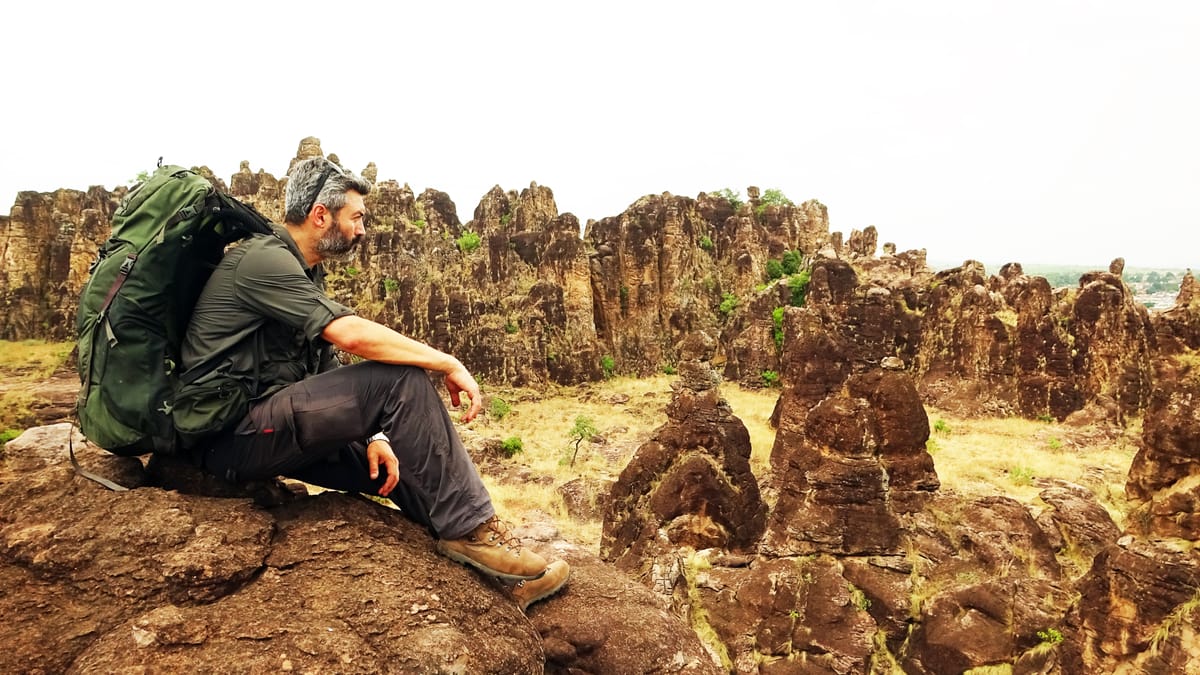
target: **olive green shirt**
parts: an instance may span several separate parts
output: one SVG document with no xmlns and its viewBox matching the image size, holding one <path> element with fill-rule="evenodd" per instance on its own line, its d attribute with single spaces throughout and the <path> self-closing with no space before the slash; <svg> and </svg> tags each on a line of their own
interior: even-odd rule
<svg viewBox="0 0 1200 675">
<path fill-rule="evenodd" d="M 227 251 L 205 286 L 195 308 L 181 348 L 182 382 L 206 382 L 216 377 L 232 378 L 244 384 L 252 399 L 265 396 L 282 387 L 338 365 L 329 344 L 320 337 L 326 326 L 336 318 L 353 314 L 352 310 L 328 298 L 324 291 L 324 274 L 320 265 L 309 267 L 286 228 L 274 226 L 275 235 L 256 235 Z"/>
</svg>

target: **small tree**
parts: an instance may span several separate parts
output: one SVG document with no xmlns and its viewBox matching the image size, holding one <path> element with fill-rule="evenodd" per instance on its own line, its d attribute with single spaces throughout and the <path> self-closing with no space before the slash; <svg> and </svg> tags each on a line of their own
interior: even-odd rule
<svg viewBox="0 0 1200 675">
<path fill-rule="evenodd" d="M 602 369 L 603 377 L 610 380 L 613 376 L 615 371 L 615 361 L 613 357 L 609 355 L 604 355 L 601 359 L 600 364 Z"/>
<path fill-rule="evenodd" d="M 729 188 L 723 188 L 714 192 L 716 196 L 723 198 L 729 202 L 732 208 L 736 211 L 741 205 L 743 203 L 741 198 L 740 191 L 735 191 Z"/>
<path fill-rule="evenodd" d="M 570 465 L 574 465 L 580 445 L 584 440 L 588 440 L 597 435 L 598 431 L 593 421 L 586 416 L 580 415 L 575 418 L 574 426 L 568 431 L 569 443 L 573 443 L 574 447 Z"/>
</svg>

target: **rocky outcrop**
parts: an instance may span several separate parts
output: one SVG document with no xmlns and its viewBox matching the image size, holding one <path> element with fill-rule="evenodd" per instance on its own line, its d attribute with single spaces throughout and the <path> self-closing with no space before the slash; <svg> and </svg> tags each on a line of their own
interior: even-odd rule
<svg viewBox="0 0 1200 675">
<path fill-rule="evenodd" d="M 909 374 L 879 369 L 852 375 L 807 411 L 800 396 L 783 400 L 770 482 L 778 497 L 756 555 L 738 557 L 713 549 L 679 557 L 684 588 L 672 595 L 701 635 L 711 635 L 710 648 L 736 672 L 911 673 L 956 673 L 980 666 L 1018 665 L 1022 672 L 1054 672 L 1060 658 L 1058 644 L 1074 594 L 1062 562 L 1114 543 L 1116 531 L 1079 521 L 1100 505 L 1066 485 L 1047 486 L 1044 495 L 1050 505 L 1038 518 L 1022 504 L 1004 497 L 969 499 L 938 493 L 938 480 L 924 445 L 930 427 Z M 801 352 L 791 349 L 803 340 L 796 338 L 785 347 L 788 362 Z"/>
<path fill-rule="evenodd" d="M 603 524 L 601 555 L 622 570 L 647 574 L 663 555 L 672 555 L 683 546 L 695 549 L 717 548 L 734 552 L 747 552 L 757 543 L 765 525 L 766 507 L 760 497 L 758 485 L 749 465 L 751 447 L 748 430 L 719 395 L 719 377 L 710 366 L 714 343 L 705 333 L 694 333 L 681 348 L 680 378 L 667 411 L 668 422 L 654 431 L 650 439 L 638 449 L 613 486 Z"/>
<path fill-rule="evenodd" d="M 1095 401 L 1115 401 L 1116 422 L 1145 407 L 1152 382 L 1150 364 L 1155 352 L 1154 334 L 1146 309 L 1134 301 L 1132 292 L 1117 275 L 1105 272 L 1086 273 L 1075 290 L 1053 293 L 1044 279 L 1024 275 L 1019 265 L 1005 265 L 998 275 L 985 278 L 983 265 L 969 261 L 959 268 L 938 273 L 928 295 L 915 368 L 924 398 L 941 408 L 967 414 L 1019 414 L 1030 418 L 1049 415 L 1059 420 Z"/>
<path fill-rule="evenodd" d="M 919 510 L 939 485 L 932 460 L 924 448 L 930 429 L 924 408 L 908 375 L 879 370 L 847 379 L 844 389 L 826 398 L 805 414 L 786 402 L 772 456 L 773 482 L 779 493 L 762 546 L 763 552 L 776 556 L 828 553 L 847 555 L 900 553 L 900 515 Z"/>
<path fill-rule="evenodd" d="M 1130 514 L 1123 538 L 1099 552 L 1088 575 L 1079 581 L 1081 597 L 1076 621 L 1081 641 L 1067 665 L 1076 670 L 1094 672 L 1191 672 L 1200 658 L 1197 637 L 1200 632 L 1200 556 L 1193 543 L 1200 538 L 1200 519 L 1195 515 L 1200 501 L 1200 466 L 1197 462 L 1197 450 L 1200 446 L 1200 372 L 1191 356 L 1172 357 L 1159 364 L 1159 382 L 1143 421 L 1142 445 L 1132 465 L 1125 492 L 1140 505 Z"/>
<path fill-rule="evenodd" d="M 51 193 L 20 192 L 9 217 L 0 217 L 0 305 L 3 318 L 0 322 L 0 339 L 17 340 L 37 338 L 57 340 L 73 339 L 78 295 L 87 279 L 89 265 L 94 260 L 97 248 L 108 236 L 111 218 L 124 191 L 120 189 L 111 194 L 99 186 L 84 191 L 61 189 Z"/>
<path fill-rule="evenodd" d="M 0 467 L 0 579 L 3 583 L 0 670 L 7 672 L 117 672 L 153 663 L 159 670 L 203 672 L 314 671 L 353 673 L 398 672 L 659 672 L 716 672 L 711 661 L 690 629 L 663 613 L 654 595 L 590 555 L 545 537 L 575 566 L 575 574 L 561 595 L 530 608 L 527 619 L 510 599 L 506 588 L 436 554 L 429 534 L 394 511 L 369 501 L 332 493 L 310 497 L 275 491 L 273 500 L 209 497 L 149 486 L 153 479 L 136 459 L 112 457 L 75 442 L 84 465 L 138 489 L 114 493 L 74 475 L 64 455 L 68 425 L 34 429 L 6 445 Z"/>
<path fill-rule="evenodd" d="M 1190 270 L 1184 275 L 1175 303 L 1171 308 L 1153 315 L 1151 319 L 1154 328 L 1159 353 L 1163 355 L 1171 355 L 1200 350 L 1200 287 Z"/>
<path fill-rule="evenodd" d="M 615 359 L 619 371 L 646 375 L 678 359 L 674 347 L 689 333 L 702 330 L 717 334 L 724 313 L 718 311 L 724 298 L 745 298 L 766 276 L 767 261 L 780 258 L 788 250 L 812 253 L 828 238 L 828 217 L 824 206 L 814 200 L 797 206 L 759 203 L 756 189 L 747 203 L 736 205 L 721 197 L 702 193 L 697 199 L 669 195 L 647 196 L 633 203 L 622 215 L 589 221 L 584 237 L 594 252 L 591 265 L 597 335 Z"/>
<path fill-rule="evenodd" d="M 1193 355 L 1166 358 L 1158 364 L 1160 385 L 1154 392 L 1143 423 L 1142 446 L 1134 457 L 1126 485 L 1128 496 L 1141 502 L 1178 499 L 1167 497 L 1171 492 L 1186 487 L 1192 477 L 1200 476 L 1200 366 Z M 1200 540 L 1200 529 L 1188 528 L 1168 535 Z M 1173 529 L 1169 522 L 1163 521 L 1143 532 L 1156 531 L 1165 533 L 1164 528 Z M 1183 517 L 1190 515 L 1190 509 L 1184 508 L 1173 511 Z M 1173 520 L 1169 513 L 1166 521 Z"/>
<path fill-rule="evenodd" d="M 492 189 L 476 209 L 475 219 L 463 225 L 457 219 L 453 202 L 443 193 L 428 190 L 415 199 L 408 187 L 389 181 L 379 183 L 368 201 L 375 223 L 352 261 L 332 267 L 331 292 L 363 314 L 456 355 L 482 377 L 519 385 L 550 381 L 570 383 L 600 379 L 601 356 L 592 322 L 592 306 L 585 246 L 578 236 L 578 223 L 572 214 L 558 215 L 551 191 L 535 184 L 520 193 Z"/>
<path fill-rule="evenodd" d="M 878 256 L 878 233 L 873 226 L 844 236 L 830 231 L 826 207 L 814 200 L 795 205 L 749 187 L 747 201 L 705 192 L 693 199 L 665 194 L 642 197 L 621 214 L 588 222 L 581 239 L 578 219 L 558 212 L 551 190 L 535 183 L 520 192 L 495 188 L 483 197 L 469 222 L 461 223 L 450 195 L 430 189 L 417 196 L 408 186 L 386 178 L 369 197 L 369 236 L 350 261 L 331 264 L 330 292 L 365 315 L 456 355 L 483 378 L 517 385 L 550 382 L 570 384 L 599 379 L 605 372 L 645 375 L 676 365 L 681 339 L 699 329 L 719 337 L 716 357 L 726 379 L 748 386 L 766 386 L 788 367 L 781 359 L 781 337 L 791 323 L 778 315 L 792 305 L 812 308 L 820 321 L 806 320 L 807 330 L 823 330 L 845 360 L 847 372 L 865 372 L 892 358 L 915 375 L 924 400 L 955 413 L 1066 417 L 1099 401 L 1118 424 L 1147 405 L 1153 374 L 1148 365 L 1156 353 L 1176 353 L 1200 343 L 1193 279 L 1186 276 L 1177 305 L 1152 321 L 1120 279 L 1121 264 L 1084 276 L 1076 290 L 1053 292 L 1043 278 L 1025 276 L 1019 265 L 1009 264 L 990 277 L 977 261 L 933 275 L 921 249 L 899 252 L 888 242 Z M 9 218 L 0 218 L 0 304 L 0 337 L 71 339 L 76 298 L 124 188 L 21 194 Z M 243 163 L 229 181 L 229 191 L 278 221 L 287 182 Z M 324 154 L 318 138 L 303 138 L 292 161 Z M 198 170 L 222 190 L 225 183 L 204 166 Z M 778 279 L 780 263 L 790 255 L 792 267 Z M 363 171 L 377 177 L 379 169 L 370 163 Z"/>
</svg>

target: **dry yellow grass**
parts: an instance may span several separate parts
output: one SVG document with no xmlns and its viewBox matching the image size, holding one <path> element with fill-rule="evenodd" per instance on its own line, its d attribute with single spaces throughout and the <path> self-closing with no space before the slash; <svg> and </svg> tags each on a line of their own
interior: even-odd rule
<svg viewBox="0 0 1200 675">
<path fill-rule="evenodd" d="M 598 383 L 573 387 L 548 386 L 538 390 L 519 388 L 485 387 L 485 410 L 494 409 L 493 400 L 499 398 L 512 409 L 500 419 L 488 413 L 467 425 L 465 434 L 475 433 L 487 438 L 520 438 L 524 450 L 508 461 L 527 468 L 534 475 L 550 477 L 549 485 L 515 485 L 498 477 L 484 475 L 484 480 L 500 511 L 514 518 L 535 518 L 540 514 L 551 514 L 565 538 L 581 545 L 598 546 L 601 523 L 570 521 L 554 488 L 577 477 L 615 480 L 641 444 L 648 440 L 655 429 L 666 422 L 665 406 L 671 401 L 673 376 L 660 375 L 642 379 L 618 377 Z M 726 383 L 721 390 L 735 412 L 747 426 L 752 442 L 752 465 L 757 475 L 765 470 L 775 432 L 767 424 L 779 390 L 743 390 Z M 574 465 L 569 462 L 575 448 L 570 432 L 578 416 L 588 417 L 599 431 L 599 442 L 582 441 Z"/>
<path fill-rule="evenodd" d="M 0 371 L 8 381 L 16 380 L 27 381 L 45 379 L 63 365 L 74 347 L 74 343 L 47 342 L 38 340 L 26 340 L 24 341 L 5 341 L 0 344 Z"/>
<path fill-rule="evenodd" d="M 532 475 L 549 477 L 545 485 L 520 485 L 490 477 L 484 479 L 502 511 L 518 518 L 547 513 L 559 524 L 564 536 L 582 545 L 596 546 L 601 524 L 570 522 L 554 488 L 576 477 L 616 478 L 639 446 L 666 420 L 665 407 L 670 400 L 673 377 L 662 375 L 644 379 L 619 378 L 580 387 L 549 387 L 543 390 L 494 388 L 487 393 L 510 404 L 512 409 L 502 420 L 483 416 L 468 428 L 485 437 L 520 437 L 524 451 L 508 461 L 527 468 Z M 1060 424 L 1014 418 L 994 419 L 964 419 L 930 408 L 931 441 L 928 445 L 944 490 L 970 497 L 1005 495 L 1032 506 L 1039 506 L 1037 479 L 1056 478 L 1078 483 L 1092 490 L 1121 526 L 1127 511 L 1124 484 L 1141 429 L 1137 421 L 1116 440 L 1081 444 L 1078 431 Z M 779 392 L 773 389 L 745 389 L 726 383 L 721 392 L 750 432 L 752 447 L 751 468 L 760 478 L 767 473 L 775 432 L 768 423 Z M 566 463 L 571 453 L 569 431 L 578 415 L 591 418 L 604 440 L 600 443 L 582 442 L 575 466 Z"/>
<path fill-rule="evenodd" d="M 1128 507 L 1124 492 L 1124 485 L 1136 448 L 1136 439 L 1141 433 L 1140 421 L 1132 424 L 1115 440 L 1083 444 L 1076 440 L 1077 430 L 1061 424 L 1016 418 L 982 419 L 962 419 L 934 409 L 928 409 L 931 428 L 931 441 L 928 445 L 943 487 L 967 496 L 1005 495 L 1027 504 L 1039 505 L 1037 479 L 1056 478 L 1079 484 L 1092 490 L 1119 526 L 1123 526 Z"/>
<path fill-rule="evenodd" d="M 39 384 L 63 366 L 74 347 L 74 343 L 59 343 L 34 340 L 0 342 L 0 425 L 0 445 L 21 431 L 32 419 L 31 409 L 43 398 L 39 391 Z"/>
</svg>

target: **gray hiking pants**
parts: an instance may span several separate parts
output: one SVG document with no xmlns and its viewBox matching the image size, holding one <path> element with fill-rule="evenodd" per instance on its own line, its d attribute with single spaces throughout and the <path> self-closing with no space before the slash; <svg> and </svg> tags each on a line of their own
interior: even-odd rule
<svg viewBox="0 0 1200 675">
<path fill-rule="evenodd" d="M 492 503 L 439 395 L 423 369 L 367 361 L 334 369 L 288 386 L 262 400 L 254 402 L 245 419 L 204 453 L 205 470 L 229 480 L 259 480 L 285 476 L 330 489 L 376 494 L 386 479 L 386 468 L 381 465 L 378 479 L 370 479 L 365 440 L 381 430 L 387 436 L 399 462 L 400 482 L 389 496 L 411 520 L 428 527 L 441 539 L 460 539 L 494 514 Z"/>
</svg>

